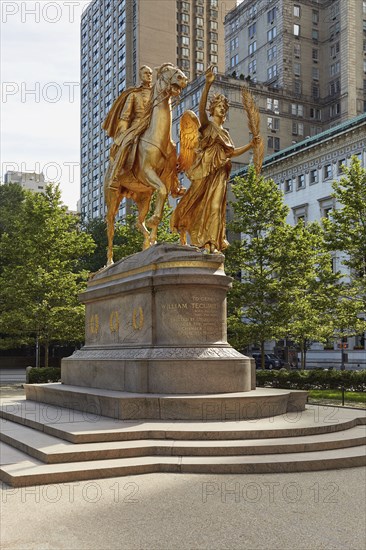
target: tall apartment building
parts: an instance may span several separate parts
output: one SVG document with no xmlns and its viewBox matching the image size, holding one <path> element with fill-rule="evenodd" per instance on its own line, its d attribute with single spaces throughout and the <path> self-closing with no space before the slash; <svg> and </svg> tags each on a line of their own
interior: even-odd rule
<svg viewBox="0 0 366 550">
<path fill-rule="evenodd" d="M 225 25 L 226 70 L 228 74 L 242 75 L 256 82 L 263 82 L 275 89 L 282 89 L 299 104 L 306 105 L 306 111 L 292 112 L 295 120 L 299 117 L 306 119 L 321 131 L 358 115 L 366 111 L 366 0 L 245 0 L 227 15 Z"/>
<path fill-rule="evenodd" d="M 224 19 L 229 10 L 235 7 L 237 0 L 94 0 L 83 14 L 81 24 L 81 191 L 80 208 L 83 215 L 90 218 L 104 215 L 103 180 L 108 163 L 110 140 L 102 130 L 101 125 L 113 102 L 124 89 L 138 83 L 138 70 L 145 63 L 153 68 L 165 62 L 176 63 L 191 80 L 203 72 L 208 64 L 215 65 L 220 72 L 225 70 L 224 39 Z M 125 202 L 120 208 L 120 217 L 125 213 Z"/>
</svg>

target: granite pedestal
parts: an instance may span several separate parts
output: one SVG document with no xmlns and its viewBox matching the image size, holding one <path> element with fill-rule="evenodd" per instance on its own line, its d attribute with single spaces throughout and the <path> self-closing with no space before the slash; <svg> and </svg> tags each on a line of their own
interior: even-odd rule
<svg viewBox="0 0 366 550">
<path fill-rule="evenodd" d="M 216 420 L 222 419 L 222 411 L 233 403 L 242 411 L 240 418 L 253 418 L 252 400 L 255 387 L 255 364 L 253 359 L 243 356 L 227 343 L 226 296 L 232 280 L 224 273 L 224 257 L 220 254 L 207 254 L 192 247 L 164 243 L 126 258 L 94 275 L 81 297 L 86 307 L 85 346 L 63 361 L 60 392 L 57 385 L 37 391 L 29 385 L 26 389 L 26 398 L 86 411 L 88 403 L 95 402 L 96 389 L 105 390 L 97 399 L 102 403 L 101 414 L 120 418 L 125 404 L 134 402 L 139 411 L 137 418 L 162 418 L 163 403 L 169 403 L 169 419 L 197 419 L 197 407 L 191 404 L 201 402 L 203 408 L 215 402 Z M 271 407 L 264 396 L 255 399 L 259 417 L 281 414 L 296 407 L 303 411 L 307 394 L 299 392 L 296 397 L 283 389 L 274 400 L 276 405 Z M 244 403 L 247 398 L 249 407 Z"/>
</svg>

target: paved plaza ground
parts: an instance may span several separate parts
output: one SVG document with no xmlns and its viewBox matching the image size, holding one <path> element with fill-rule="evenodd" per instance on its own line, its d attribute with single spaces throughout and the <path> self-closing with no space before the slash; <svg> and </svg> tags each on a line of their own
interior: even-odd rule
<svg viewBox="0 0 366 550">
<path fill-rule="evenodd" d="M 351 469 L 285 474 L 212 475 L 184 474 L 153 474 L 21 488 L 1 487 L 1 550 L 56 550 L 183 549 L 261 549 L 305 550 L 322 549 L 363 550 L 366 544 L 366 473 L 364 467 Z M 15 389 L 3 393 L 17 394 Z"/>
</svg>

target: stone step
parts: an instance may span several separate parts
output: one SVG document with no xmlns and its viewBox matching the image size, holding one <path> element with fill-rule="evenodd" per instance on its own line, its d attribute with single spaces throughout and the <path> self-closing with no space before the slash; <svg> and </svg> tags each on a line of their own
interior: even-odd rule
<svg viewBox="0 0 366 550">
<path fill-rule="evenodd" d="M 289 453 L 278 455 L 269 454 L 249 456 L 222 456 L 196 457 L 186 456 L 142 457 L 110 459 L 81 462 L 50 464 L 44 464 L 33 458 L 3 465 L 0 470 L 0 479 L 6 483 L 14 487 L 86 480 L 146 473 L 164 472 L 183 473 L 227 473 L 234 474 L 313 471 L 329 469 L 364 466 L 366 462 L 366 446 L 358 446 L 350 448 L 315 452 Z M 1 454 L 6 456 L 8 446 L 2 442 Z"/>
<path fill-rule="evenodd" d="M 366 445 L 366 431 L 364 426 L 359 426 L 341 431 L 314 435 L 277 438 L 238 440 L 187 440 L 151 439 L 74 444 L 25 426 L 1 419 L 0 424 L 1 429 L 0 436 L 1 441 L 45 463 L 75 462 L 105 459 L 127 458 L 149 456 L 235 456 L 310 452 L 344 448 L 362 445 Z"/>
<path fill-rule="evenodd" d="M 307 405 L 306 410 L 267 418 L 242 421 L 228 420 L 224 422 L 214 421 L 201 422 L 191 421 L 124 421 L 105 417 L 90 413 L 85 413 L 18 398 L 4 399 L 0 412 L 0 418 L 29 427 L 49 435 L 74 443 L 87 443 L 155 439 L 204 441 L 209 440 L 253 440 L 269 438 L 297 437 L 336 432 L 349 429 L 366 423 L 366 411 L 355 409 L 344 409 L 337 407 L 320 407 L 316 405 Z"/>
<path fill-rule="evenodd" d="M 251 420 L 261 418 L 266 418 L 291 412 L 304 411 L 308 392 L 300 390 L 296 390 L 265 388 L 258 388 L 254 390 L 231 393 L 180 394 L 137 393 L 90 387 L 76 386 L 60 383 L 49 384 L 28 384 L 24 385 L 27 400 L 80 411 L 86 414 L 97 414 L 121 420 L 131 421 L 146 420 L 162 420 L 166 421 L 189 420 L 198 422 L 236 420 Z"/>
</svg>

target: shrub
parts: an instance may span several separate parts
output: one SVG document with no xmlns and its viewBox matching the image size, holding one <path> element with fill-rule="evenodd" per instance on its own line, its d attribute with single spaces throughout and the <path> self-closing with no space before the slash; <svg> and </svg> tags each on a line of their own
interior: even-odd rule
<svg viewBox="0 0 366 550">
<path fill-rule="evenodd" d="M 33 368 L 29 370 L 29 383 L 35 384 L 39 383 L 58 382 L 61 378 L 61 369 L 59 368 L 47 367 L 49 368 Z"/>
<path fill-rule="evenodd" d="M 301 389 L 305 390 L 312 389 L 340 389 L 343 385 L 347 391 L 366 391 L 366 370 L 356 371 L 329 371 L 317 369 L 312 370 L 298 371 L 286 371 L 282 370 L 278 371 L 271 370 L 257 371 L 257 386 L 263 387 L 263 386 L 288 389 Z"/>
</svg>

